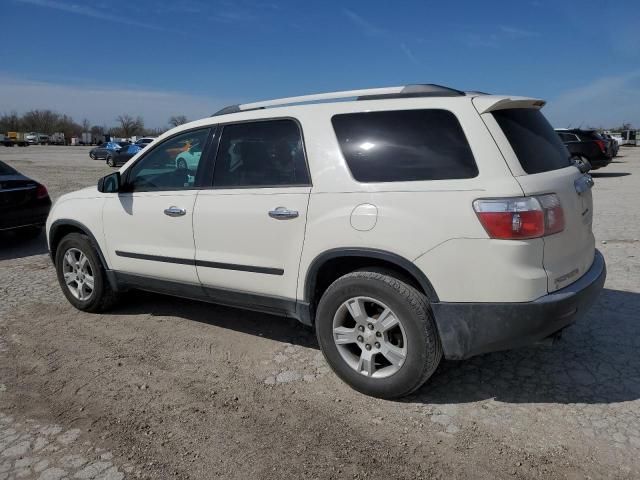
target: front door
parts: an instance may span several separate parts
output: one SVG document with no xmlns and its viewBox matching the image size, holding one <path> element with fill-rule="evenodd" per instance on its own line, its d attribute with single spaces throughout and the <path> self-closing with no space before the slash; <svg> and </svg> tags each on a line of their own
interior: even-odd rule
<svg viewBox="0 0 640 480">
<path fill-rule="evenodd" d="M 103 211 L 103 222 L 109 260 L 113 269 L 120 272 L 152 277 L 156 279 L 198 284 L 194 260 L 195 254 L 192 223 L 198 183 L 203 171 L 197 163 L 186 167 L 175 160 L 179 154 L 197 144 L 205 145 L 209 139 L 210 128 L 190 131 L 170 138 L 156 145 L 124 173 L 122 191 L 106 199 Z"/>
</svg>

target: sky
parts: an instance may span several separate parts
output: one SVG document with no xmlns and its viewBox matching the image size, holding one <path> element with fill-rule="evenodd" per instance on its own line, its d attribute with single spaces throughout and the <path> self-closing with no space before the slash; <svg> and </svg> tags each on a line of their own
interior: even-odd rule
<svg viewBox="0 0 640 480">
<path fill-rule="evenodd" d="M 549 102 L 543 111 L 555 127 L 580 126 L 608 127 L 630 122 L 640 129 L 640 5 L 634 0 L 603 1 L 539 0 L 483 1 L 395 1 L 167 0 L 0 0 L 3 61 L 0 67 L 0 112 L 52 109 L 72 115 L 78 122 L 87 117 L 92 124 L 111 126 L 119 114 L 142 115 L 147 127 L 165 127 L 170 116 L 184 114 L 190 119 L 204 118 L 225 105 L 273 98 L 341 90 L 434 82 L 460 89 L 543 98 Z"/>
</svg>

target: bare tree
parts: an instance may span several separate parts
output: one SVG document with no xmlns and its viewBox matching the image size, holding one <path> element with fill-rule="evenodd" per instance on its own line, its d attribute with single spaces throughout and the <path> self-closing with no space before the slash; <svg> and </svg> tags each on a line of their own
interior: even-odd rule
<svg viewBox="0 0 640 480">
<path fill-rule="evenodd" d="M 127 138 L 140 133 L 144 132 L 144 123 L 142 117 L 139 116 L 135 118 L 127 114 L 117 116 L 117 120 L 120 125 L 120 130 L 122 137 Z"/>
<path fill-rule="evenodd" d="M 0 116 L 0 133 L 5 133 L 11 131 L 17 131 L 21 129 L 22 125 L 21 119 L 15 111 L 10 112 L 12 113 L 5 113 Z"/>
<path fill-rule="evenodd" d="M 34 131 L 40 133 L 45 133 L 49 134 L 53 132 L 56 125 L 60 119 L 60 115 L 56 112 L 49 110 L 34 110 L 27 112 L 23 115 L 22 120 L 23 127 L 28 131 Z"/>
<path fill-rule="evenodd" d="M 84 118 L 82 122 L 82 128 L 83 132 L 89 132 L 90 130 L 91 125 L 88 119 L 86 118 Z"/>
<path fill-rule="evenodd" d="M 179 126 L 188 122 L 188 118 L 184 115 L 173 115 L 175 116 L 171 116 L 168 123 L 173 127 L 175 127 Z"/>
</svg>

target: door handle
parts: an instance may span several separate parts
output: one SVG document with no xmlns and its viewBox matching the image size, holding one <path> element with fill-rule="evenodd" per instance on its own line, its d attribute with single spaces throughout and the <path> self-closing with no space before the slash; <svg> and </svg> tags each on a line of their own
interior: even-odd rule
<svg viewBox="0 0 640 480">
<path fill-rule="evenodd" d="M 186 214 L 186 209 L 181 208 L 174 206 L 172 206 L 164 210 L 164 214 L 168 216 L 175 217 L 182 216 Z"/>
<path fill-rule="evenodd" d="M 272 218 L 280 220 L 297 218 L 299 215 L 298 211 L 290 210 L 285 207 L 278 207 L 268 212 L 269 216 Z"/>
</svg>

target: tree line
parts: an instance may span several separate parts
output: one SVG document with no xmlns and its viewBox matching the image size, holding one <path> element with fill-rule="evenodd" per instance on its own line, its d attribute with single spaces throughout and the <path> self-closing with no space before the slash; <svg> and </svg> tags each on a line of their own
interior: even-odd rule
<svg viewBox="0 0 640 480">
<path fill-rule="evenodd" d="M 0 114 L 0 133 L 6 133 L 12 131 L 35 132 L 50 135 L 56 132 L 64 132 L 65 138 L 80 137 L 82 132 L 89 132 L 96 137 L 107 134 L 115 137 L 128 138 L 134 136 L 158 136 L 168 129 L 160 128 L 145 128 L 143 117 L 126 114 L 120 115 L 115 119 L 115 125 L 110 127 L 98 125 L 93 125 L 86 117 L 80 124 L 70 116 L 46 109 L 42 110 L 37 109 L 26 112 L 21 115 L 14 111 Z M 182 115 L 170 116 L 168 123 L 171 128 L 188 122 L 187 116 Z"/>
</svg>

